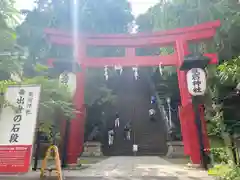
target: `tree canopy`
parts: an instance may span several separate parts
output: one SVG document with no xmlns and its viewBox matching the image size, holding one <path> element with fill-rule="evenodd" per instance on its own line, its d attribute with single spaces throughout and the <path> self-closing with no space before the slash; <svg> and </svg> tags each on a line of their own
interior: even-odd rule
<svg viewBox="0 0 240 180">
<path fill-rule="evenodd" d="M 176 0 L 171 1 L 162 1 L 148 10 L 147 13 L 140 15 L 137 19 L 137 23 L 139 27 L 139 31 L 152 31 L 165 30 L 183 27 L 195 25 L 200 23 L 209 21 L 214 20 L 221 20 L 222 25 L 220 29 L 217 34 L 215 47 L 214 49 L 207 47 L 205 50 L 211 51 L 216 50 L 220 53 L 220 59 L 223 60 L 229 59 L 239 54 L 239 49 L 240 45 L 236 38 L 239 37 L 240 24 L 240 20 L 239 15 L 240 5 L 237 1 L 225 0 L 200 0 L 186 0 L 182 1 Z"/>
<path fill-rule="evenodd" d="M 36 1 L 36 7 L 31 11 L 22 11 L 26 16 L 25 20 L 17 29 L 19 44 L 29 49 L 29 57 L 25 64 L 25 73 L 27 76 L 31 76 L 36 73 L 32 70 L 34 65 L 37 63 L 45 64 L 48 57 L 52 57 L 69 60 L 70 62 L 73 58 L 73 51 L 71 48 L 67 47 L 53 45 L 49 45 L 44 38 L 43 30 L 48 27 L 53 28 L 58 28 L 67 30 L 70 34 L 72 32 L 73 22 L 77 20 L 78 27 L 78 31 L 84 33 L 127 33 L 131 27 L 131 25 L 133 18 L 130 5 L 127 0 L 113 1 L 115 0 L 104 0 L 100 1 L 90 0 L 82 0 L 76 5 L 71 4 L 69 0 L 60 1 L 56 0 L 50 1 L 45 0 L 43 1 Z M 90 98 L 86 93 L 86 103 L 91 105 L 95 98 L 95 100 L 107 95 L 110 91 L 105 87 L 103 81 L 96 81 L 96 77 L 103 76 L 103 71 L 96 71 L 99 73 L 93 72 L 97 70 L 88 70 L 86 81 L 86 92 L 94 90 Z M 115 51 L 117 54 L 117 50 L 109 50 L 108 48 L 91 50 L 89 54 L 93 56 L 97 54 L 99 56 L 112 54 Z M 77 16 L 74 15 L 73 8 L 77 11 Z"/>
<path fill-rule="evenodd" d="M 23 71 L 23 67 L 24 63 L 26 63 L 28 56 L 27 50 L 19 45 L 16 40 L 16 35 L 15 28 L 19 23 L 18 18 L 20 17 L 20 13 L 14 8 L 14 1 L 8 0 L 4 0 L 0 2 L 0 37 L 2 37 L 2 40 L 0 44 L 0 90 L 1 94 L 0 99 L 0 105 L 2 109 L 3 105 L 9 103 L 4 100 L 4 93 L 9 85 L 34 84 L 40 84 L 42 88 L 41 93 L 41 97 L 39 105 L 39 112 L 38 121 L 52 122 L 54 118 L 55 111 L 58 110 L 63 116 L 68 117 L 72 117 L 75 110 L 72 104 L 72 100 L 68 91 L 65 87 L 59 86 L 58 79 L 49 80 L 47 76 L 35 76 L 28 78 L 24 76 Z"/>
<path fill-rule="evenodd" d="M 138 30 L 141 32 L 165 30 L 177 28 L 194 25 L 208 21 L 220 19 L 222 24 L 213 43 L 209 43 L 209 41 L 202 42 L 198 44 L 191 44 L 190 47 L 192 52 L 219 52 L 219 59 L 221 63 L 218 67 L 214 66 L 210 66 L 207 68 L 208 74 L 208 92 L 206 100 L 207 113 L 207 119 L 213 123 L 209 127 L 209 133 L 216 134 L 215 129 L 220 133 L 222 116 L 222 109 L 220 104 L 217 105 L 211 100 L 216 99 L 221 99 L 227 96 L 236 86 L 239 81 L 238 73 L 240 69 L 239 62 L 240 64 L 240 59 L 238 58 L 240 50 L 239 38 L 240 22 L 239 14 L 240 6 L 239 2 L 228 0 L 184 0 L 185 1 L 176 0 L 172 1 L 162 1 L 157 4 L 148 10 L 146 13 L 139 16 L 136 21 L 138 25 Z M 166 67 L 165 71 L 168 76 L 164 78 L 170 79 L 172 75 L 174 76 L 175 69 L 170 67 Z M 162 48 L 154 51 L 160 51 L 160 53 L 168 53 L 172 51 L 168 48 Z M 174 87 L 177 87 L 177 80 L 176 78 Z M 170 71 L 174 72 L 170 76 L 168 75 Z M 164 83 L 169 84 L 168 81 Z"/>
</svg>

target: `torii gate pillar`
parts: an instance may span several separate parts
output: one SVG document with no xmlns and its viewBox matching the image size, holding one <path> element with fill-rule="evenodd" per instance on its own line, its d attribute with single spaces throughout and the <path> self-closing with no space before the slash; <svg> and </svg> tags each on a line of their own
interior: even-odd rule
<svg viewBox="0 0 240 180">
<path fill-rule="evenodd" d="M 181 98 L 181 106 L 179 106 L 179 115 L 181 124 L 181 128 L 184 145 L 184 151 L 186 155 L 189 155 L 193 164 L 201 164 L 200 146 L 197 133 L 198 131 L 195 122 L 195 114 L 193 108 L 192 99 L 188 91 L 186 76 L 186 73 L 178 68 L 177 71 L 180 92 Z M 188 55 L 190 53 L 189 51 L 187 42 L 182 40 L 177 40 L 176 43 L 175 49 L 178 55 L 178 61 L 179 65 L 183 62 L 184 56 Z M 202 134 L 203 136 L 204 146 L 207 150 L 210 146 L 208 138 L 207 129 L 203 111 L 199 108 L 202 124 L 203 130 Z"/>
</svg>

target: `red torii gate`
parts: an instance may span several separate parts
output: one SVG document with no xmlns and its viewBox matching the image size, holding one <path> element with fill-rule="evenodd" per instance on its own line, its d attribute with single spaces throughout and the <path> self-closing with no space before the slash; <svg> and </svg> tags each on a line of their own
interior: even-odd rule
<svg viewBox="0 0 240 180">
<path fill-rule="evenodd" d="M 181 105 L 179 108 L 179 114 L 183 139 L 185 154 L 190 156 L 193 164 L 200 164 L 201 160 L 200 156 L 199 145 L 197 130 L 194 119 L 194 113 L 191 98 L 187 88 L 186 76 L 185 72 L 180 70 L 179 68 L 182 64 L 185 56 L 189 54 L 188 43 L 191 42 L 195 42 L 212 38 L 216 35 L 216 30 L 220 25 L 220 21 L 213 21 L 189 27 L 148 34 L 143 33 L 114 35 L 79 35 L 78 63 L 81 67 L 81 71 L 76 73 L 77 79 L 77 86 L 74 98 L 74 102 L 77 110 L 81 112 L 76 114 L 76 118 L 71 121 L 69 139 L 68 144 L 67 161 L 70 165 L 76 163 L 77 159 L 83 148 L 85 115 L 84 100 L 84 93 L 85 69 L 89 67 L 99 67 L 119 65 L 124 66 L 159 66 L 160 64 L 164 66 L 176 66 L 177 70 L 181 100 Z M 86 46 L 118 46 L 125 47 L 125 57 L 105 57 L 99 58 L 87 57 L 86 52 Z M 45 32 L 48 36 L 48 40 L 52 43 L 60 45 L 73 46 L 73 37 L 71 33 L 53 29 L 45 29 Z M 148 46 L 155 46 L 159 47 L 170 46 L 174 47 L 174 53 L 170 55 L 160 56 L 136 56 L 135 48 L 144 47 Z M 205 148 L 209 148 L 209 141 L 207 135 L 203 111 L 201 111 L 201 118 L 203 125 L 203 132 Z M 204 54 L 211 59 L 210 63 L 215 65 L 218 61 L 217 54 L 213 53 L 214 54 Z M 50 62 L 55 61 L 55 59 L 50 59 Z"/>
</svg>

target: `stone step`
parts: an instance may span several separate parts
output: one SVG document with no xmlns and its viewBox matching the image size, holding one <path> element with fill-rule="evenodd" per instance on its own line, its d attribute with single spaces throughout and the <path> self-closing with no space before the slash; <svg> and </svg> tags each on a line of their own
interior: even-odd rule
<svg viewBox="0 0 240 180">
<path fill-rule="evenodd" d="M 134 137 L 135 141 L 140 147 L 144 147 L 144 152 L 150 154 L 153 152 L 158 154 L 165 153 L 165 148 L 166 144 L 165 141 L 166 137 L 164 129 L 165 127 L 164 123 L 161 119 L 161 115 L 158 111 L 156 117 L 160 120 L 155 123 L 149 121 L 148 111 L 151 106 L 150 101 L 150 96 L 155 93 L 150 89 L 147 75 L 140 72 L 141 78 L 137 81 L 130 81 L 130 75 L 132 78 L 132 72 L 126 71 L 123 75 L 113 82 L 113 89 L 119 97 L 119 100 L 116 108 L 120 110 L 125 118 L 134 118 L 133 127 L 132 129 L 135 135 L 131 137 Z M 117 133 L 116 140 L 116 145 L 112 148 L 112 152 L 108 151 L 110 155 L 111 154 L 120 155 L 129 153 L 129 155 L 132 155 L 132 144 L 128 143 L 123 140 L 123 129 L 119 129 Z M 114 86 L 117 85 L 118 87 L 115 91 Z M 124 86 L 119 86 L 119 84 L 124 84 Z M 130 112 L 130 109 L 134 109 L 134 111 Z M 108 81 L 111 82 L 111 79 Z"/>
</svg>

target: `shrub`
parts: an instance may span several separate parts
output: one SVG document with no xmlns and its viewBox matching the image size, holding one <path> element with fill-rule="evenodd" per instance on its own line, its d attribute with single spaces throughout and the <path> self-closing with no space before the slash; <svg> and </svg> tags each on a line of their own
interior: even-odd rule
<svg viewBox="0 0 240 180">
<path fill-rule="evenodd" d="M 234 167 L 233 165 L 233 167 L 226 165 L 216 165 L 216 166 L 208 171 L 209 175 L 214 176 L 218 178 L 218 180 L 239 180 L 240 178 L 240 167 Z"/>
<path fill-rule="evenodd" d="M 240 167 L 235 167 L 233 168 L 229 171 L 222 177 L 219 178 L 222 180 L 239 180 L 240 178 Z"/>
<path fill-rule="evenodd" d="M 228 164 L 228 163 L 231 158 L 229 156 L 229 154 L 228 154 L 226 149 L 224 148 L 212 148 L 211 151 L 211 153 L 213 157 L 214 163 L 219 164 L 221 163 Z"/>
</svg>

